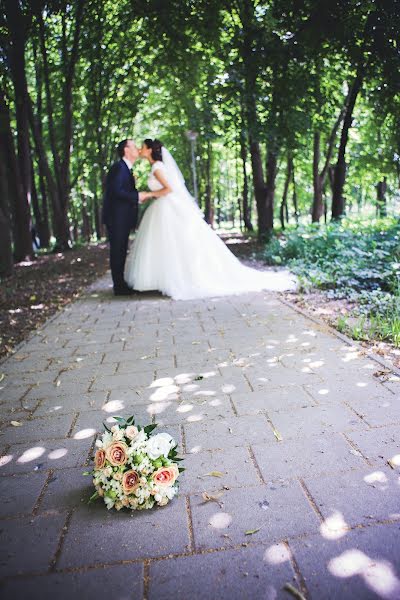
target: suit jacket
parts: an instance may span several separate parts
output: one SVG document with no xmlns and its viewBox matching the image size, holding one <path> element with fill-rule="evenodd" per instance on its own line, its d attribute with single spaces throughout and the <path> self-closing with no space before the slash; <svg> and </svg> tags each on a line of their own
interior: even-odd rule
<svg viewBox="0 0 400 600">
<path fill-rule="evenodd" d="M 126 229 L 133 229 L 137 226 L 138 208 L 138 192 L 135 185 L 135 180 L 125 161 L 121 159 L 112 165 L 106 179 L 106 187 L 103 202 L 102 221 L 105 225 L 115 227 Z"/>
</svg>

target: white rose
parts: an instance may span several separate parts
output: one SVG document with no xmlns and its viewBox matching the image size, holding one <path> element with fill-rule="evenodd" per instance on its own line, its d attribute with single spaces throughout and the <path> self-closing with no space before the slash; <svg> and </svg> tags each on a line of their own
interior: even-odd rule
<svg viewBox="0 0 400 600">
<path fill-rule="evenodd" d="M 119 441 L 123 440 L 124 436 L 124 431 L 122 430 L 117 426 L 114 426 L 111 428 L 113 440 L 115 441 Z"/>
<path fill-rule="evenodd" d="M 137 427 L 133 425 L 129 425 L 125 430 L 125 436 L 131 440 L 135 439 L 139 432 L 138 431 Z"/>
<path fill-rule="evenodd" d="M 148 455 L 152 460 L 156 460 L 161 456 L 167 457 L 171 449 L 175 444 L 175 442 L 171 436 L 167 433 L 161 433 L 151 437 L 147 442 L 146 447 L 146 451 Z"/>
<path fill-rule="evenodd" d="M 105 449 L 112 443 L 113 439 L 112 434 L 109 432 L 107 432 L 103 434 L 102 439 L 103 445 L 103 449 Z"/>
</svg>

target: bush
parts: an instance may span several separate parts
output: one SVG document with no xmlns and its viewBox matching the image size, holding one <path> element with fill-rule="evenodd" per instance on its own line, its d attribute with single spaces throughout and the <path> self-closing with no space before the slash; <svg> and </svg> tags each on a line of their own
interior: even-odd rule
<svg viewBox="0 0 400 600">
<path fill-rule="evenodd" d="M 320 288 L 331 298 L 346 298 L 356 303 L 358 307 L 356 311 L 363 323 L 362 329 L 369 336 L 373 331 L 374 337 L 390 340 L 399 345 L 400 293 L 400 221 L 388 218 L 381 220 L 352 220 L 326 226 L 308 226 L 288 231 L 284 236 L 272 238 L 262 252 L 262 258 L 269 264 L 287 264 L 298 276 L 304 288 Z"/>
</svg>

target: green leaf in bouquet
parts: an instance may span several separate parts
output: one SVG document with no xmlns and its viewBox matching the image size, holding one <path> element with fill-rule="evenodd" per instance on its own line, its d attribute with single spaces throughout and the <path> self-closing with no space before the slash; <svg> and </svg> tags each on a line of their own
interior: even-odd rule
<svg viewBox="0 0 400 600">
<path fill-rule="evenodd" d="M 123 426 L 126 426 L 127 422 L 125 418 L 118 416 L 113 416 L 113 419 L 119 424 Z"/>
<path fill-rule="evenodd" d="M 97 489 L 91 496 L 88 501 L 88 505 L 89 504 L 93 502 L 99 498 L 99 493 L 98 495 Z"/>
<path fill-rule="evenodd" d="M 181 473 L 186 470 L 184 467 L 178 467 L 179 474 L 180 473 Z"/>
<path fill-rule="evenodd" d="M 84 476 L 92 475 L 93 473 L 93 471 L 85 471 L 81 474 Z"/>
<path fill-rule="evenodd" d="M 111 432 L 111 429 L 107 426 L 105 422 L 103 422 L 103 425 L 104 427 L 107 432 Z"/>
<path fill-rule="evenodd" d="M 144 432 L 147 434 L 149 434 L 159 425 L 155 424 L 150 424 L 144 427 Z"/>
<path fill-rule="evenodd" d="M 173 462 L 179 462 L 184 460 L 184 458 L 180 458 L 175 456 L 173 459 Z"/>
<path fill-rule="evenodd" d="M 127 425 L 134 425 L 135 423 L 135 419 L 133 415 L 126 420 Z"/>
</svg>

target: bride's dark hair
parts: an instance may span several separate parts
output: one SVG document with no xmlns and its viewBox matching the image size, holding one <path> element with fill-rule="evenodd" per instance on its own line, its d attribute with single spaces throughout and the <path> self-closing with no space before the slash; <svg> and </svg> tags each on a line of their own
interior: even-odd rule
<svg viewBox="0 0 400 600">
<path fill-rule="evenodd" d="M 147 147 L 147 148 L 151 149 L 151 155 L 154 161 L 162 161 L 162 149 L 163 145 L 161 141 L 157 139 L 151 140 L 153 139 L 146 139 L 145 138 L 144 143 Z"/>
</svg>

